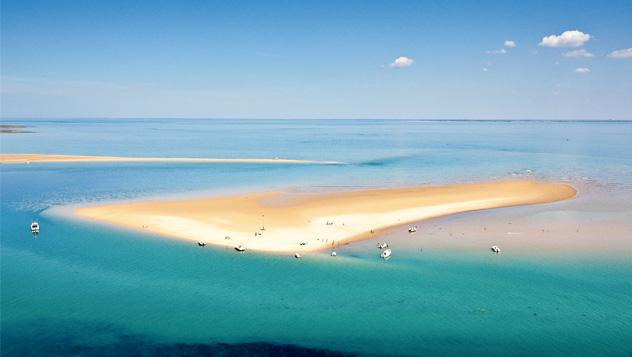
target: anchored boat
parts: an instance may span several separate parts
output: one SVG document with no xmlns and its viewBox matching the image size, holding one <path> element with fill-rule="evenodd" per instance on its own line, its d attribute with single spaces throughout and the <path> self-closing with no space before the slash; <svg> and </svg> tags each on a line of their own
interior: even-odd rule
<svg viewBox="0 0 632 357">
<path fill-rule="evenodd" d="M 33 234 L 38 234 L 40 230 L 40 227 L 38 222 L 37 221 L 33 221 L 30 226 L 31 230 Z"/>
</svg>

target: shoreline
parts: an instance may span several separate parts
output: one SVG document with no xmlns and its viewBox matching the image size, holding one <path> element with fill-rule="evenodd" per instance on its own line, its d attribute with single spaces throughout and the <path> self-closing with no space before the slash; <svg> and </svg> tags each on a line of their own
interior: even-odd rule
<svg viewBox="0 0 632 357">
<path fill-rule="evenodd" d="M 568 199 L 576 195 L 577 190 L 568 184 L 542 182 L 530 180 L 512 180 L 478 183 L 400 188 L 360 190 L 331 193 L 310 193 L 294 194 L 271 192 L 191 199 L 165 200 L 146 200 L 103 204 L 73 209 L 71 214 L 87 220 L 191 242 L 202 241 L 211 245 L 230 247 L 243 245 L 246 249 L 265 252 L 304 252 L 331 249 L 355 241 L 368 239 L 379 235 L 384 230 L 429 219 L 458 213 L 513 206 L 548 203 Z"/>
<path fill-rule="evenodd" d="M 340 165 L 345 163 L 334 161 L 298 160 L 292 159 L 270 158 L 174 158 L 152 157 L 134 157 L 100 156 L 68 155 L 46 154 L 6 154 L 2 153 L 0 156 L 0 163 L 7 164 L 51 163 L 58 162 L 87 162 L 91 163 L 106 162 L 163 162 L 206 163 L 251 163 L 282 164 L 311 164 L 334 165 Z"/>
</svg>

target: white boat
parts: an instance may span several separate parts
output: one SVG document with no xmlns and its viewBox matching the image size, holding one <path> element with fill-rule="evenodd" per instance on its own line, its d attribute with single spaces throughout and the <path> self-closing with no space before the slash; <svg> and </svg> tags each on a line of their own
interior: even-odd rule
<svg viewBox="0 0 632 357">
<path fill-rule="evenodd" d="M 238 245 L 234 248 L 236 251 L 243 252 L 246 250 L 244 246 L 243 248 L 243 245 L 239 244 L 241 245 Z"/>
<path fill-rule="evenodd" d="M 301 256 L 299 253 L 295 253 L 294 256 L 297 260 L 298 259 L 302 257 Z"/>
<path fill-rule="evenodd" d="M 409 233 L 413 233 L 417 231 L 417 227 L 415 226 L 411 226 L 413 227 L 409 227 L 408 230 Z"/>
<path fill-rule="evenodd" d="M 377 245 L 378 249 L 384 249 L 388 248 L 388 244 L 386 243 L 378 243 Z"/>
<path fill-rule="evenodd" d="M 198 241 L 197 244 L 198 246 L 203 247 L 207 245 L 207 243 L 203 241 Z"/>
<path fill-rule="evenodd" d="M 384 249 L 380 255 L 380 257 L 383 259 L 388 259 L 391 255 L 392 252 L 391 249 Z"/>
<path fill-rule="evenodd" d="M 499 254 L 501 252 L 500 248 L 496 245 L 495 245 L 491 247 L 492 252 L 497 253 L 495 254 Z"/>
<path fill-rule="evenodd" d="M 32 233 L 36 234 L 39 233 L 40 229 L 39 223 L 37 221 L 33 221 L 30 227 L 32 232 Z"/>
<path fill-rule="evenodd" d="M 333 252 L 332 250 L 331 255 L 333 257 L 337 256 L 337 254 L 334 250 Z"/>
</svg>

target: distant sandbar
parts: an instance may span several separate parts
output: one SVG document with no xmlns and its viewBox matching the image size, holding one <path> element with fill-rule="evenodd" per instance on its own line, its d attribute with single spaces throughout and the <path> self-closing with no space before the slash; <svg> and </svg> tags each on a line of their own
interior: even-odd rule
<svg viewBox="0 0 632 357">
<path fill-rule="evenodd" d="M 328 161 L 299 160 L 275 158 L 182 158 L 150 157 L 127 157 L 105 156 L 58 155 L 54 154 L 0 154 L 0 163 L 26 163 L 49 162 L 168 162 L 201 163 L 259 163 L 282 164 L 330 164 L 328 165 L 343 164 L 340 162 Z"/>
</svg>

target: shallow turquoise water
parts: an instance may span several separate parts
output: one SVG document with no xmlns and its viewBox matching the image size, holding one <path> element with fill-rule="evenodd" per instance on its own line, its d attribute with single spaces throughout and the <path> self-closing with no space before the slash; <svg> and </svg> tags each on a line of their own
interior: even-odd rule
<svg viewBox="0 0 632 357">
<path fill-rule="evenodd" d="M 69 348 L 94 347 L 91 354 L 124 354 L 120 346 L 265 342 L 363 354 L 396 355 L 629 355 L 632 351 L 632 259 L 626 254 L 612 256 L 509 254 L 497 257 L 485 251 L 400 251 L 386 263 L 376 258 L 377 251 L 368 243 L 345 247 L 337 258 L 312 253 L 300 261 L 284 256 L 248 253 L 237 255 L 232 250 L 207 248 L 67 219 L 49 209 L 68 204 L 169 194 L 223 193 L 276 188 L 318 190 L 341 186 L 372 186 L 465 181 L 517 175 L 532 175 L 547 179 L 588 180 L 610 188 L 618 196 L 631 194 L 632 184 L 632 123 L 610 122 L 476 122 L 344 121 L 207 121 L 192 120 L 56 121 L 25 122 L 37 133 L 2 136 L 2 152 L 46 152 L 93 155 L 249 157 L 279 157 L 349 162 L 342 166 L 231 164 L 38 164 L 1 166 L 1 321 L 3 354 L 65 354 Z M 34 239 L 27 228 L 33 218 L 41 221 L 42 233 Z"/>
</svg>

